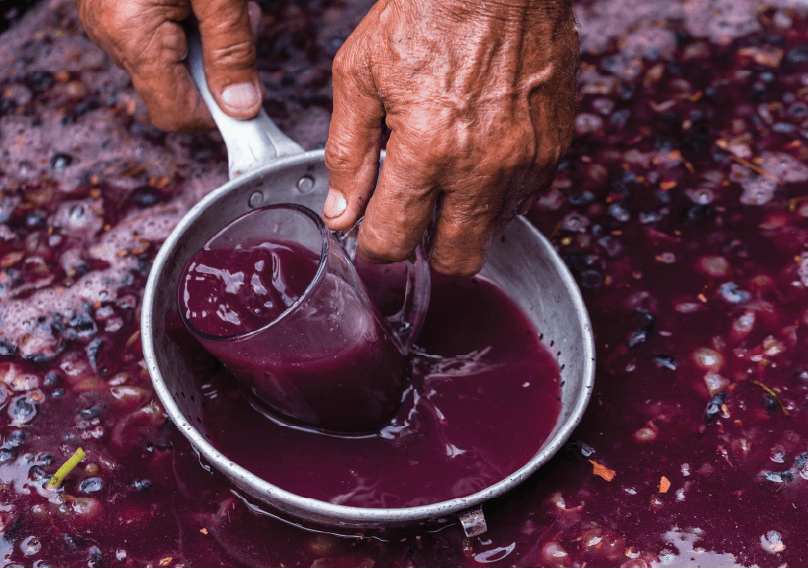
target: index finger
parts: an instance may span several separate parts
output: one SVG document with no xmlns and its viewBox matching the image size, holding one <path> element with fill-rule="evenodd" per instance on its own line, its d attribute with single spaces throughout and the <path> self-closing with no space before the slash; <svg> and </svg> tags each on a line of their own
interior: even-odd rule
<svg viewBox="0 0 808 569">
<path fill-rule="evenodd" d="M 494 237 L 498 230 L 497 221 L 500 211 L 500 205 L 479 197 L 487 195 L 484 191 L 474 195 L 455 191 L 444 194 L 440 212 L 435 226 L 430 254 L 430 265 L 439 273 L 466 276 L 471 276 L 482 270 Z"/>
<path fill-rule="evenodd" d="M 360 229 L 357 251 L 362 257 L 375 262 L 394 262 L 406 259 L 422 239 L 431 219 L 438 195 L 434 180 L 436 167 L 430 156 L 419 151 L 423 147 L 429 147 L 418 133 L 411 133 L 404 129 L 395 129 L 387 145 L 387 156 L 384 162 L 379 182 L 368 204 Z"/>
<path fill-rule="evenodd" d="M 145 104 L 155 126 L 163 130 L 211 130 L 214 124 L 183 63 L 187 50 L 187 39 L 180 23 L 190 15 L 190 7 L 184 1 L 174 1 L 157 4 L 149 0 L 134 0 L 125 2 L 107 1 L 91 2 L 84 0 L 78 3 L 79 15 L 86 32 L 110 57 L 114 62 L 131 76 L 133 85 Z"/>
<path fill-rule="evenodd" d="M 179 23 L 167 19 L 156 28 L 146 49 L 135 58 L 122 61 L 123 66 L 130 75 L 135 89 L 143 100 L 154 125 L 161 130 L 170 131 L 182 130 L 203 131 L 211 130 L 215 125 L 200 94 L 194 85 L 183 61 L 187 52 L 187 41 L 184 31 Z"/>
</svg>

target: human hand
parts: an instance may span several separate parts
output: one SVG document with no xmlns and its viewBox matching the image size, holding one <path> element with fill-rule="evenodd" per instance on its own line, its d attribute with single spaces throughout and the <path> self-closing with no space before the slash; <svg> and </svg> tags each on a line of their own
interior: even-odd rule
<svg viewBox="0 0 808 569">
<path fill-rule="evenodd" d="M 430 250 L 430 264 L 441 273 L 471 275 L 481 270 L 493 239 L 516 214 L 526 212 L 551 182 L 560 158 L 572 143 L 579 43 L 569 0 L 504 0 L 500 3 L 481 0 L 379 0 L 338 52 L 333 65 L 334 111 L 325 156 L 331 183 L 322 218 L 333 231 L 347 229 L 365 212 L 359 235 L 358 252 L 370 261 L 387 262 L 402 260 L 412 253 L 436 212 Z M 383 120 L 392 131 L 381 176 L 376 186 Z"/>
<path fill-rule="evenodd" d="M 253 118 L 261 108 L 262 92 L 255 64 L 255 29 L 260 19 L 260 9 L 256 3 L 239 0 L 78 0 L 79 17 L 89 37 L 119 66 L 130 74 L 135 89 L 143 100 L 155 126 L 163 130 L 211 130 L 215 125 L 183 62 L 187 52 L 187 40 L 181 22 L 193 14 L 197 19 L 202 43 L 203 63 L 209 88 L 219 106 L 230 116 L 241 119 Z"/>
</svg>

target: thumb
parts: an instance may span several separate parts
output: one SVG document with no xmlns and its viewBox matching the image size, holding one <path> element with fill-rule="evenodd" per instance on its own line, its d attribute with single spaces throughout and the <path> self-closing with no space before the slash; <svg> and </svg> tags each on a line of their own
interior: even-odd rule
<svg viewBox="0 0 808 569">
<path fill-rule="evenodd" d="M 332 230 L 345 230 L 353 226 L 362 214 L 373 192 L 378 175 L 384 107 L 374 87 L 368 64 L 363 59 L 354 42 L 349 38 L 336 55 L 333 66 L 333 113 L 325 153 L 325 160 L 329 173 L 329 191 L 323 211 L 324 222 Z"/>
<path fill-rule="evenodd" d="M 202 45 L 203 63 L 209 88 L 214 98 L 223 111 L 232 117 L 240 119 L 248 119 L 254 117 L 259 111 L 262 101 L 262 91 L 256 68 L 256 54 L 251 14 L 255 20 L 255 6 L 249 6 L 247 0 L 191 0 L 191 7 L 198 21 Z"/>
</svg>

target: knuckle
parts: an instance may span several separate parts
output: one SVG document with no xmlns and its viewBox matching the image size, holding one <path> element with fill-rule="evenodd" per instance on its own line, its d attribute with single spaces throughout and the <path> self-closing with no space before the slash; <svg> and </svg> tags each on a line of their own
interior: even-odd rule
<svg viewBox="0 0 808 569">
<path fill-rule="evenodd" d="M 104 27 L 113 34 L 130 37 L 134 40 L 139 36 L 149 36 L 166 19 L 166 14 L 154 7 L 144 7 L 141 2 L 105 2 L 106 9 L 103 13 Z"/>
<path fill-rule="evenodd" d="M 398 131 L 395 145 L 388 144 L 388 159 L 392 163 L 401 165 L 402 169 L 412 173 L 422 178 L 430 178 L 443 168 L 451 167 L 457 158 L 457 154 L 451 139 L 440 132 L 436 133 L 408 128 L 403 128 Z"/>
<path fill-rule="evenodd" d="M 436 272 L 447 275 L 464 277 L 468 277 L 476 275 L 482 270 L 485 258 L 481 256 L 472 258 L 467 256 L 465 257 L 449 256 L 438 254 L 436 250 L 430 258 L 430 265 Z"/>
<path fill-rule="evenodd" d="M 483 221 L 468 218 L 462 223 L 457 223 L 441 224 L 436 237 L 437 242 L 436 245 L 438 250 L 445 255 L 460 255 L 468 251 L 471 244 L 479 240 L 479 236 L 475 234 Z"/>
<path fill-rule="evenodd" d="M 528 166 L 532 166 L 534 162 L 539 156 L 535 151 L 535 138 L 532 131 L 528 131 L 509 139 L 504 140 L 495 146 L 493 154 L 498 162 L 509 169 Z"/>
<path fill-rule="evenodd" d="M 160 130 L 167 132 L 171 132 L 185 130 L 190 126 L 184 117 L 179 116 L 175 113 L 166 113 L 158 111 L 152 112 L 150 109 L 150 115 L 153 125 Z"/>
<path fill-rule="evenodd" d="M 144 15 L 135 2 L 112 3 L 104 2 L 103 19 L 106 23 L 107 28 L 115 30 L 125 29 L 131 26 L 133 21 L 143 20 Z M 92 16 L 92 11 L 88 7 L 88 18 Z"/>
<path fill-rule="evenodd" d="M 353 76 L 355 71 L 359 68 L 362 55 L 357 43 L 353 40 L 353 36 L 350 36 L 339 49 L 334 57 L 332 65 L 332 74 L 336 82 L 341 82 Z"/>
<path fill-rule="evenodd" d="M 183 102 L 183 98 L 176 100 L 168 100 L 163 97 L 155 96 L 150 92 L 143 92 L 143 97 L 153 125 L 160 130 L 166 132 L 187 131 L 202 132 L 210 130 L 211 126 L 207 117 L 201 115 L 191 102 Z"/>
<path fill-rule="evenodd" d="M 481 215 L 470 215 L 439 226 L 430 256 L 430 263 L 439 273 L 462 276 L 470 276 L 478 273 L 482 268 L 491 245 L 493 234 L 490 217 Z"/>
<path fill-rule="evenodd" d="M 133 66 L 152 73 L 159 73 L 168 62 L 178 61 L 187 49 L 187 40 L 179 25 L 169 20 L 165 20 L 154 25 L 150 34 L 134 34 L 121 38 L 121 43 L 126 53 L 124 60 Z"/>
<path fill-rule="evenodd" d="M 351 48 L 346 41 L 340 48 L 334 57 L 332 65 L 332 73 L 337 76 L 342 77 L 348 73 L 354 59 Z"/>
<path fill-rule="evenodd" d="M 133 9 L 130 3 L 103 2 L 99 4 L 93 4 L 88 0 L 82 0 L 78 5 L 78 17 L 88 35 L 93 41 L 107 44 L 113 42 L 114 38 L 132 26 L 132 21 L 138 21 L 143 19 L 143 15 Z"/>
<path fill-rule="evenodd" d="M 325 152 L 325 163 L 328 170 L 335 173 L 340 173 L 352 171 L 358 167 L 353 153 L 348 145 L 337 139 L 333 136 L 330 136 L 326 143 Z"/>
<path fill-rule="evenodd" d="M 453 142 L 451 138 L 443 135 L 444 131 L 439 130 L 438 132 L 428 138 L 423 146 L 414 144 L 413 149 L 423 148 L 424 154 L 421 161 L 439 165 L 445 165 L 451 163 L 457 156 L 457 147 Z"/>
<path fill-rule="evenodd" d="M 212 125 L 203 118 L 195 115 L 190 116 L 178 117 L 171 115 L 162 114 L 160 115 L 150 115 L 154 126 L 158 129 L 167 132 L 177 132 L 181 131 L 192 132 L 206 132 L 212 130 Z"/>
<path fill-rule="evenodd" d="M 250 69 L 255 66 L 256 54 L 254 43 L 249 39 L 243 39 L 226 45 L 214 47 L 209 54 L 211 64 L 217 68 L 232 69 Z"/>
<path fill-rule="evenodd" d="M 348 68 L 350 55 L 349 53 L 349 49 L 344 43 L 334 56 L 332 64 L 332 74 L 337 77 L 343 77 L 346 73 Z"/>
<path fill-rule="evenodd" d="M 403 235 L 393 226 L 389 224 L 380 225 L 366 222 L 361 225 L 358 249 L 363 257 L 372 261 L 386 263 L 402 261 L 408 257 L 411 251 L 404 242 Z"/>
</svg>

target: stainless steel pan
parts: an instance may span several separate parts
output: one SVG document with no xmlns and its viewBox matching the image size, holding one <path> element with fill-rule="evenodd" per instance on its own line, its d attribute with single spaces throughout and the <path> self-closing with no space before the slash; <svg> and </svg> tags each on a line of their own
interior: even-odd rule
<svg viewBox="0 0 808 569">
<path fill-rule="evenodd" d="M 184 365 L 176 344 L 166 335 L 165 318 L 176 309 L 176 290 L 178 277 L 187 260 L 216 232 L 250 209 L 273 203 L 298 203 L 320 212 L 329 187 L 323 149 L 307 152 L 281 132 L 263 111 L 251 121 L 239 121 L 226 116 L 217 106 L 206 86 L 199 44 L 192 42 L 188 60 L 196 83 L 203 94 L 228 148 L 230 181 L 205 197 L 180 222 L 158 252 L 145 290 L 141 324 L 144 356 L 156 391 L 169 416 L 180 431 L 211 465 L 226 475 L 247 499 L 253 500 L 265 511 L 309 525 L 344 531 L 367 530 L 433 523 L 458 516 L 467 534 L 476 535 L 485 531 L 485 519 L 480 506 L 487 500 L 498 497 L 531 476 L 558 451 L 580 419 L 589 400 L 594 380 L 594 339 L 589 318 L 574 279 L 548 241 L 521 216 L 508 225 L 501 238 L 495 239 L 483 274 L 503 286 L 531 320 L 561 367 L 562 389 L 561 413 L 554 431 L 542 447 L 522 468 L 476 494 L 424 506 L 393 509 L 374 509 L 337 505 L 292 494 L 262 479 L 226 458 L 204 435 L 200 388 Z"/>
</svg>

